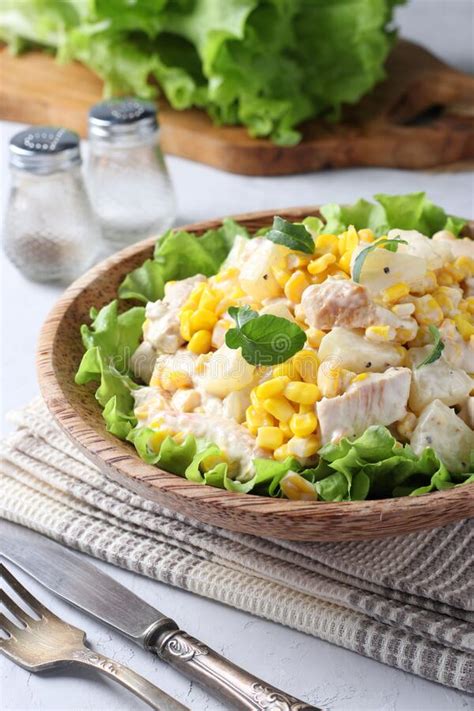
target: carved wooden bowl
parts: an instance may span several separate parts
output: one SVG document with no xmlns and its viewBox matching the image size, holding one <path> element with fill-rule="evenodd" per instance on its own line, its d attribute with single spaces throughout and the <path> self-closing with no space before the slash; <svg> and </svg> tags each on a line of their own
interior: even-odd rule
<svg viewBox="0 0 474 711">
<path fill-rule="evenodd" d="M 151 238 L 123 250 L 93 268 L 69 287 L 50 313 L 41 331 L 37 360 L 41 392 L 51 413 L 73 442 L 110 478 L 145 498 L 200 521 L 243 533 L 294 540 L 345 541 L 385 537 L 433 528 L 474 515 L 474 486 L 470 485 L 416 497 L 338 503 L 300 502 L 236 493 L 197 484 L 142 462 L 132 445 L 121 441 L 107 432 L 93 388 L 75 385 L 74 376 L 83 353 L 79 329 L 81 323 L 88 322 L 90 306 L 100 307 L 116 297 L 118 286 L 126 274 L 151 256 L 155 239 Z M 237 220 L 252 231 L 271 223 L 275 210 L 236 216 Z M 309 214 L 318 214 L 315 206 L 276 211 L 286 219 L 297 221 Z M 185 229 L 199 234 L 220 224 L 220 219 L 189 225 Z M 474 229 L 471 222 L 470 236 L 474 238 Z"/>
</svg>

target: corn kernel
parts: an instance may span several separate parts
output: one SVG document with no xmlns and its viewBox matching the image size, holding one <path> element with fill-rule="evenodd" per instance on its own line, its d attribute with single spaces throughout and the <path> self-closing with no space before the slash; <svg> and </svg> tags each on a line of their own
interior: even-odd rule
<svg viewBox="0 0 474 711">
<path fill-rule="evenodd" d="M 399 282 L 387 288 L 382 291 L 382 298 L 385 304 L 390 304 L 394 303 L 398 301 L 402 298 L 409 295 L 410 291 L 408 284 L 405 282 Z"/>
<path fill-rule="evenodd" d="M 342 370 L 340 366 L 336 366 L 327 361 L 321 365 L 318 371 L 317 385 L 323 397 L 334 397 L 338 395 L 340 391 L 342 383 L 341 374 L 342 376 Z"/>
<path fill-rule="evenodd" d="M 307 437 L 294 437 L 289 440 L 287 444 L 289 454 L 304 459 L 310 457 L 317 453 L 320 447 L 320 441 L 318 436 L 314 435 L 311 435 Z"/>
<path fill-rule="evenodd" d="M 192 336 L 188 344 L 187 348 L 192 352 L 199 355 L 200 354 L 206 353 L 210 350 L 211 346 L 212 336 L 209 330 L 199 330 Z"/>
<path fill-rule="evenodd" d="M 308 272 L 312 275 L 317 275 L 321 274 L 332 264 L 336 263 L 336 256 L 330 252 L 329 254 L 325 254 L 311 261 L 308 266 Z"/>
<path fill-rule="evenodd" d="M 137 407 L 134 412 L 135 415 L 138 420 L 143 420 L 147 418 L 149 413 L 148 406 L 144 405 L 140 405 L 142 406 Z"/>
<path fill-rule="evenodd" d="M 259 427 L 271 427 L 276 423 L 273 417 L 263 409 L 258 409 L 251 405 L 247 408 L 246 413 L 246 422 L 250 431 L 255 435 Z"/>
<path fill-rule="evenodd" d="M 295 413 L 290 420 L 289 426 L 293 434 L 298 437 L 307 437 L 317 428 L 318 422 L 314 412 L 310 412 L 306 414 Z"/>
<path fill-rule="evenodd" d="M 199 282 L 194 288 L 183 306 L 183 309 L 189 309 L 193 310 L 198 307 L 201 295 L 206 287 L 206 282 Z"/>
<path fill-rule="evenodd" d="M 289 377 L 285 375 L 281 375 L 283 376 L 275 377 L 257 386 L 256 391 L 257 396 L 259 400 L 264 400 L 272 397 L 278 395 L 283 392 L 286 386 L 289 382 Z"/>
<path fill-rule="evenodd" d="M 280 287 L 283 289 L 290 278 L 291 274 L 288 270 L 273 266 L 272 271 L 274 277 Z"/>
<path fill-rule="evenodd" d="M 152 452 L 157 453 L 160 451 L 161 446 L 163 442 L 167 437 L 172 435 L 172 431 L 165 429 L 153 432 L 148 439 L 147 444 L 148 448 L 152 450 Z"/>
<path fill-rule="evenodd" d="M 298 473 L 290 471 L 280 480 L 280 487 L 284 495 L 287 499 L 304 501 L 317 500 L 317 493 L 313 485 Z"/>
<path fill-rule="evenodd" d="M 273 458 L 278 461 L 282 461 L 286 459 L 289 455 L 287 443 L 283 444 L 279 447 L 273 452 Z"/>
<path fill-rule="evenodd" d="M 415 310 L 414 317 L 420 325 L 439 325 L 442 321 L 444 317 L 443 311 L 436 300 L 429 294 L 415 299 Z"/>
<path fill-rule="evenodd" d="M 391 307 L 392 312 L 400 318 L 403 319 L 407 318 L 413 314 L 415 310 L 415 305 L 412 303 L 403 303 L 401 304 L 396 304 Z"/>
<path fill-rule="evenodd" d="M 372 230 L 370 229 L 362 229 L 357 232 L 361 241 L 372 243 L 375 239 L 375 236 Z"/>
<path fill-rule="evenodd" d="M 454 265 L 457 269 L 463 273 L 464 279 L 469 277 L 474 276 L 474 259 L 466 255 L 462 255 L 455 260 Z"/>
<path fill-rule="evenodd" d="M 307 383 L 315 383 L 317 379 L 317 374 L 319 366 L 319 359 L 314 351 L 307 349 L 303 349 L 295 354 L 293 361 L 296 368 L 303 381 Z"/>
<path fill-rule="evenodd" d="M 200 298 L 199 305 L 199 309 L 207 310 L 212 312 L 215 311 L 219 301 L 218 297 L 208 288 L 204 290 Z"/>
<path fill-rule="evenodd" d="M 285 388 L 284 393 L 287 398 L 293 402 L 300 404 L 310 405 L 315 403 L 320 399 L 321 395 L 317 385 L 310 383 L 291 382 Z"/>
<path fill-rule="evenodd" d="M 267 412 L 274 416 L 278 421 L 289 421 L 294 412 L 293 408 L 286 398 L 282 396 L 269 398 L 263 401 L 263 406 Z"/>
<path fill-rule="evenodd" d="M 293 435 L 293 433 L 288 422 L 281 421 L 279 424 L 279 427 L 285 439 L 286 440 L 290 439 Z"/>
<path fill-rule="evenodd" d="M 161 387 L 165 390 L 172 392 L 182 388 L 190 387 L 192 384 L 192 378 L 185 372 L 172 370 L 165 367 L 161 373 Z"/>
<path fill-rule="evenodd" d="M 345 234 L 345 245 L 346 251 L 352 251 L 358 246 L 359 242 L 359 235 L 352 224 L 348 229 Z"/>
<path fill-rule="evenodd" d="M 211 331 L 218 320 L 216 314 L 210 310 L 198 308 L 192 315 L 190 319 L 191 330 L 193 334 L 201 330 L 207 330 Z"/>
<path fill-rule="evenodd" d="M 277 427 L 259 427 L 257 434 L 256 443 L 258 447 L 269 449 L 273 451 L 282 445 L 284 436 L 281 430 Z"/>
<path fill-rule="evenodd" d="M 283 363 L 276 365 L 273 369 L 272 374 L 274 378 L 283 376 L 287 376 L 291 380 L 299 380 L 299 375 L 297 369 L 292 358 Z"/>
<path fill-rule="evenodd" d="M 203 472 L 209 471 L 216 466 L 221 463 L 228 463 L 228 458 L 225 452 L 220 451 L 222 452 L 210 454 L 200 460 L 199 467 Z"/>
<path fill-rule="evenodd" d="M 396 333 L 395 329 L 387 325 L 376 325 L 374 326 L 370 326 L 366 328 L 365 333 L 366 337 L 371 340 L 375 342 L 382 342 L 392 340 L 395 338 Z"/>
<path fill-rule="evenodd" d="M 190 309 L 183 309 L 180 314 L 180 333 L 183 339 L 187 341 L 191 339 L 192 334 L 191 329 L 191 317 L 194 312 Z"/>
<path fill-rule="evenodd" d="M 474 296 L 470 297 L 468 297 L 465 301 L 466 305 L 466 309 L 470 314 L 474 314 Z"/>
<path fill-rule="evenodd" d="M 311 255 L 306 255 L 299 253 L 290 253 L 286 259 L 287 268 L 291 270 L 300 269 L 306 267 L 311 259 Z"/>
<path fill-rule="evenodd" d="M 346 274 L 350 274 L 351 262 L 352 256 L 352 252 L 350 251 L 346 251 L 340 258 L 338 264 L 338 265 Z"/>
<path fill-rule="evenodd" d="M 316 237 L 315 244 L 316 250 L 320 253 L 331 253 L 336 256 L 338 253 L 338 236 L 331 234 L 321 234 Z"/>
<path fill-rule="evenodd" d="M 465 275 L 464 274 L 464 270 L 462 269 L 456 268 L 455 263 L 452 263 L 448 264 L 444 267 L 447 272 L 453 277 L 454 282 L 459 282 L 463 280 Z"/>
<path fill-rule="evenodd" d="M 474 326 L 471 321 L 470 317 L 463 314 L 459 314 L 454 317 L 454 321 L 459 332 L 464 340 L 469 340 L 474 334 Z"/>
<path fill-rule="evenodd" d="M 453 276 L 445 269 L 440 269 L 437 275 L 437 281 L 439 285 L 446 286 L 450 286 L 454 284 L 455 282 Z"/>
<path fill-rule="evenodd" d="M 294 303 L 300 303 L 303 292 L 310 284 L 310 282 L 305 273 L 300 270 L 296 270 L 292 275 L 284 287 L 284 291 L 287 298 Z"/>
<path fill-rule="evenodd" d="M 311 327 L 306 330 L 307 341 L 310 346 L 314 348 L 319 348 L 319 347 L 324 336 L 326 335 L 324 331 Z"/>
<path fill-rule="evenodd" d="M 222 282 L 235 279 L 239 275 L 239 270 L 235 267 L 230 267 L 220 272 L 212 278 L 215 283 L 222 283 Z"/>
<path fill-rule="evenodd" d="M 352 379 L 351 384 L 363 381 L 368 378 L 369 373 L 364 372 L 357 375 L 353 378 Z"/>
</svg>

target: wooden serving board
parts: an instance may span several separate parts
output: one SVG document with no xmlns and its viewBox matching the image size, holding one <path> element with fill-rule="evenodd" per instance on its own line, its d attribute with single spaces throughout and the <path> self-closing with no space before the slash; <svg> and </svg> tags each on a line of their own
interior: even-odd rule
<svg viewBox="0 0 474 711">
<path fill-rule="evenodd" d="M 265 139 L 251 139 L 243 127 L 215 127 L 205 112 L 198 110 L 175 111 L 164 101 L 160 102 L 161 141 L 165 152 L 197 161 L 231 172 L 250 175 L 283 175 L 323 169 L 356 166 L 380 166 L 413 169 L 426 169 L 474 160 L 474 78 L 449 67 L 420 46 L 406 41 L 399 41 L 387 61 L 388 78 L 356 106 L 347 109 L 342 124 L 330 125 L 314 120 L 303 125 L 303 140 L 295 147 L 279 147 Z M 75 130 L 85 137 L 88 108 L 102 97 L 102 82 L 86 68 L 77 63 L 59 65 L 50 55 L 34 52 L 15 58 L 5 48 L 0 54 L 0 118 L 32 124 L 59 124 Z"/>
<path fill-rule="evenodd" d="M 155 239 L 151 238 L 125 249 L 96 266 L 69 287 L 50 313 L 41 331 L 37 355 L 38 374 L 41 393 L 52 415 L 75 444 L 110 478 L 143 497 L 198 520 L 242 533 L 292 540 L 347 541 L 391 536 L 429 529 L 474 516 L 474 484 L 416 497 L 334 503 L 306 501 L 293 501 L 232 492 L 195 483 L 146 463 L 140 459 L 131 443 L 119 440 L 107 431 L 93 388 L 75 385 L 74 376 L 83 354 L 79 325 L 89 321 L 90 306 L 102 307 L 116 297 L 118 288 L 126 274 L 152 256 Z M 302 207 L 238 215 L 234 218 L 252 232 L 271 223 L 275 213 L 291 221 L 301 221 L 306 215 L 318 215 L 317 207 Z M 199 234 L 221 225 L 221 220 L 211 220 L 181 228 Z M 466 235 L 474 239 L 474 223 L 466 226 Z"/>
</svg>

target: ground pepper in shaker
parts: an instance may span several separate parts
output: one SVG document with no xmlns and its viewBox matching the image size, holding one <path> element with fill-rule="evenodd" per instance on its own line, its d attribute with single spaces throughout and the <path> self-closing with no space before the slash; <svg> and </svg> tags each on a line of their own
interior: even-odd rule
<svg viewBox="0 0 474 711">
<path fill-rule="evenodd" d="M 173 189 L 158 142 L 158 124 L 155 104 L 134 98 L 120 98 L 105 101 L 93 106 L 89 114 L 89 157 L 87 165 L 87 183 L 91 201 L 102 230 L 102 235 L 110 250 L 128 245 L 151 235 L 157 235 L 170 227 L 175 219 L 175 203 Z"/>
<path fill-rule="evenodd" d="M 11 140 L 9 146 L 9 159 L 11 171 L 11 189 L 6 209 L 3 230 L 4 249 L 10 260 L 29 278 L 36 281 L 56 281 L 69 282 L 84 272 L 94 261 L 100 249 L 100 230 L 93 213 L 81 175 L 80 137 L 75 133 L 62 128 L 44 126 L 29 128 L 16 134 Z"/>
</svg>

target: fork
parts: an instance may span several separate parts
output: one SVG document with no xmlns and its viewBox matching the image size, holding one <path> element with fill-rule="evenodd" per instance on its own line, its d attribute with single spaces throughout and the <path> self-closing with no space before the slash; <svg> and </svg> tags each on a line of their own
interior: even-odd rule
<svg viewBox="0 0 474 711">
<path fill-rule="evenodd" d="M 14 662 L 31 672 L 37 672 L 69 664 L 91 667 L 104 673 L 129 690 L 157 711 L 190 711 L 188 708 L 130 669 L 86 647 L 86 634 L 81 630 L 65 622 L 54 614 L 27 591 L 4 565 L 0 563 L 0 575 L 22 601 L 37 615 L 38 619 L 25 612 L 2 588 L 0 592 L 0 602 L 20 623 L 16 624 L 3 614 L 0 614 L 0 629 L 5 637 L 0 639 L 0 650 Z"/>
</svg>

